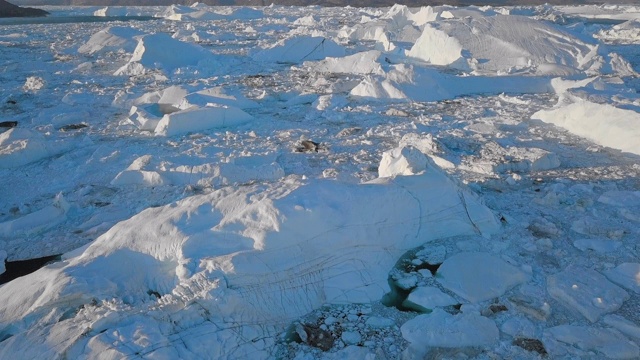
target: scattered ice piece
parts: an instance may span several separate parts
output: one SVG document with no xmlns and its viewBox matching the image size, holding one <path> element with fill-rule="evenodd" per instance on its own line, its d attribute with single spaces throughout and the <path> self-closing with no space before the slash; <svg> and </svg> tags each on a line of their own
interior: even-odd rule
<svg viewBox="0 0 640 360">
<path fill-rule="evenodd" d="M 395 321 L 393 319 L 382 317 L 372 316 L 368 318 L 367 319 L 365 323 L 366 325 L 372 328 L 384 328 L 391 327 L 395 325 Z"/>
<path fill-rule="evenodd" d="M 343 331 L 341 338 L 344 343 L 348 345 L 355 345 L 359 343 L 362 339 L 362 337 L 358 332 L 352 331 L 345 331 L 344 333 Z"/>
<path fill-rule="evenodd" d="M 577 248 L 583 251 L 592 250 L 601 253 L 611 252 L 617 250 L 622 244 L 622 242 L 613 240 L 595 239 L 580 239 L 575 241 L 574 241 L 573 245 Z"/>
<path fill-rule="evenodd" d="M 600 357 L 611 359 L 637 359 L 640 355 L 640 351 L 637 345 L 629 340 L 616 330 L 604 328 L 587 327 L 571 325 L 561 325 L 545 330 L 543 340 L 545 347 L 552 357 L 556 358 L 565 357 L 574 357 L 585 358 L 594 356 L 594 352 Z"/>
<path fill-rule="evenodd" d="M 622 263 L 615 268 L 608 270 L 604 272 L 605 276 L 610 280 L 619 285 L 640 295 L 640 263 Z"/>
<path fill-rule="evenodd" d="M 640 341 L 640 326 L 619 315 L 611 314 L 607 315 L 603 318 L 604 323 L 610 326 L 615 328 L 626 335 Z"/>
<path fill-rule="evenodd" d="M 24 85 L 23 86 L 23 90 L 26 92 L 36 92 L 42 89 L 45 85 L 46 84 L 43 78 L 36 76 L 29 76 L 26 80 Z"/>
<path fill-rule="evenodd" d="M 253 117 L 240 109 L 233 107 L 220 106 L 216 107 L 193 108 L 164 115 L 158 124 L 155 130 L 155 135 L 170 136 L 179 135 L 191 132 L 197 132 L 214 128 L 233 126 L 244 124 L 254 119 Z"/>
<path fill-rule="evenodd" d="M 378 171 L 380 177 L 389 177 L 401 175 L 414 175 L 426 170 L 427 164 L 427 159 L 425 155 L 417 149 L 411 146 L 406 146 L 404 147 L 400 147 L 384 152 L 379 166 Z"/>
<path fill-rule="evenodd" d="M 331 40 L 323 37 L 299 36 L 278 42 L 273 47 L 259 51 L 252 56 L 254 60 L 265 62 L 292 63 L 299 63 L 310 60 L 321 60 L 327 57 L 341 57 L 345 55 L 345 49 Z"/>
<path fill-rule="evenodd" d="M 414 289 L 403 303 L 404 306 L 412 308 L 422 312 L 430 311 L 438 307 L 443 307 L 460 303 L 449 295 L 443 292 L 438 288 L 430 286 L 426 286 L 424 287 L 418 287 Z"/>
<path fill-rule="evenodd" d="M 591 322 L 596 322 L 601 315 L 615 311 L 622 306 L 623 302 L 629 298 L 629 294 L 621 288 L 607 280 L 604 276 L 594 270 L 573 265 L 571 265 L 563 271 L 556 274 L 552 275 L 547 278 L 547 290 L 552 297 L 569 308 L 577 310 Z"/>
<path fill-rule="evenodd" d="M 64 220 L 70 208 L 69 204 L 64 198 L 62 193 L 58 193 L 54 199 L 52 204 L 46 207 L 16 219 L 0 223 L 0 236 L 9 237 L 24 234 L 33 234 L 58 224 Z"/>
<path fill-rule="evenodd" d="M 395 284 L 399 287 L 404 290 L 409 290 L 413 288 L 417 285 L 418 279 L 418 277 L 412 274 L 410 275 L 404 275 L 399 278 L 395 280 Z"/>
<path fill-rule="evenodd" d="M 448 313 L 441 309 L 437 308 L 429 314 L 425 314 L 419 315 L 402 325 L 401 330 L 404 339 L 411 343 L 411 347 L 419 352 L 427 350 L 430 347 L 452 347 L 483 346 L 489 345 L 498 341 L 499 335 L 499 331 L 493 320 L 474 313 L 461 313 L 455 316 Z"/>
<path fill-rule="evenodd" d="M 501 296 L 509 289 L 528 280 L 528 275 L 520 269 L 489 253 L 473 252 L 464 252 L 452 256 L 445 260 L 437 271 L 436 278 L 444 287 L 471 302 L 479 302 Z"/>
</svg>

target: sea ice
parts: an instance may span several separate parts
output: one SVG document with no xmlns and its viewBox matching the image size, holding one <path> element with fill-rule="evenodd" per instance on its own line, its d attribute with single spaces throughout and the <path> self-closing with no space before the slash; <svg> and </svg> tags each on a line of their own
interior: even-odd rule
<svg viewBox="0 0 640 360">
<path fill-rule="evenodd" d="M 604 274 L 608 279 L 621 286 L 625 288 L 638 294 L 640 294 L 640 263 L 623 263 L 612 269 L 605 271 Z"/>
<path fill-rule="evenodd" d="M 412 347 L 419 352 L 424 352 L 430 347 L 454 347 L 485 346 L 497 342 L 499 337 L 499 331 L 494 321 L 490 319 L 474 313 L 461 313 L 457 315 L 452 315 L 439 308 L 435 308 L 430 314 L 425 314 L 419 315 L 403 324 L 401 329 L 404 339 L 411 343 Z"/>
<path fill-rule="evenodd" d="M 554 357 L 578 357 L 580 358 L 597 356 L 610 359 L 637 359 L 640 354 L 638 346 L 629 340 L 617 330 L 605 328 L 588 327 L 571 325 L 560 325 L 544 331 L 543 342 L 548 352 Z"/>
<path fill-rule="evenodd" d="M 154 131 L 156 135 L 169 136 L 179 135 L 191 132 L 197 132 L 210 129 L 234 126 L 246 123 L 254 119 L 253 117 L 240 109 L 234 107 L 222 106 L 214 106 L 216 107 L 191 108 L 165 115 L 159 122 Z"/>
<path fill-rule="evenodd" d="M 640 114 L 636 111 L 617 108 L 613 105 L 596 103 L 576 98 L 576 101 L 567 105 L 560 105 L 554 109 L 539 111 L 532 115 L 532 119 L 538 119 L 562 127 L 571 132 L 601 145 L 640 155 Z"/>
<path fill-rule="evenodd" d="M 167 34 L 161 33 L 142 36 L 141 37 L 128 63 L 116 71 L 114 75 L 137 75 L 144 73 L 145 69 L 154 69 L 158 68 L 162 70 L 167 74 L 172 74 L 175 69 L 183 67 L 192 66 L 211 67 L 217 64 L 215 56 L 207 50 L 197 45 L 180 41 L 173 38 Z"/>
<path fill-rule="evenodd" d="M 135 49 L 138 42 L 135 37 L 143 35 L 144 33 L 134 28 L 128 27 L 108 27 L 97 32 L 84 44 L 78 48 L 78 52 L 82 54 L 94 54 L 101 51 L 122 51 L 126 53 L 132 53 Z"/>
<path fill-rule="evenodd" d="M 629 294 L 621 288 L 607 280 L 604 276 L 594 270 L 573 265 L 571 265 L 564 270 L 547 278 L 547 290 L 552 297 L 569 308 L 576 310 L 592 322 L 596 322 L 601 315 L 615 311 L 622 306 L 623 302 L 629 299 Z"/>
<path fill-rule="evenodd" d="M 438 307 L 443 307 L 460 303 L 449 295 L 443 292 L 438 288 L 430 286 L 421 286 L 416 288 L 409 294 L 408 298 L 404 301 L 403 305 L 423 312 L 432 310 Z"/>
<path fill-rule="evenodd" d="M 289 63 L 296 64 L 304 61 L 321 60 L 327 57 L 341 57 L 345 56 L 345 49 L 330 39 L 322 37 L 298 36 L 281 41 L 269 48 L 261 50 L 253 54 L 253 59 L 257 61 L 268 62 Z"/>
<path fill-rule="evenodd" d="M 489 253 L 475 252 L 462 252 L 454 255 L 446 259 L 439 268 L 435 278 L 447 289 L 471 302 L 479 302 L 498 297 L 514 286 L 527 281 L 528 275 L 520 269 Z"/>
</svg>

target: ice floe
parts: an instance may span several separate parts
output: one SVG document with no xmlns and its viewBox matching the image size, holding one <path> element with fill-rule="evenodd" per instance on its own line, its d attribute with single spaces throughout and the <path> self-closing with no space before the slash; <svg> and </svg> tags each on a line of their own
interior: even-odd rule
<svg viewBox="0 0 640 360">
<path fill-rule="evenodd" d="M 471 302 L 478 302 L 488 300 L 502 295 L 511 288 L 526 281 L 528 277 L 527 273 L 518 268 L 491 254 L 478 252 L 463 252 L 447 258 L 437 271 L 437 280 L 442 286 Z"/>
<path fill-rule="evenodd" d="M 624 290 L 611 282 L 604 276 L 594 270 L 571 265 L 564 270 L 547 278 L 547 290 L 552 297 L 572 310 L 576 310 L 591 322 L 595 322 L 603 315 L 617 310 L 629 298 L 629 294 Z"/>
</svg>

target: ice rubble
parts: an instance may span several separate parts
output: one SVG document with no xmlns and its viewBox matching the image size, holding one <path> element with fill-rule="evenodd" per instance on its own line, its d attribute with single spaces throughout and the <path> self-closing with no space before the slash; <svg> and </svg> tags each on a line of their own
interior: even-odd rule
<svg viewBox="0 0 640 360">
<path fill-rule="evenodd" d="M 174 70 L 183 67 L 191 66 L 214 67 L 218 64 L 214 55 L 207 50 L 197 45 L 184 42 L 174 39 L 167 34 L 161 33 L 142 36 L 138 41 L 138 43 L 128 63 L 116 71 L 113 75 L 137 75 L 144 74 L 147 69 L 159 69 L 168 74 L 172 74 Z"/>
<path fill-rule="evenodd" d="M 171 205 L 148 209 L 128 220 L 120 223 L 85 248 L 74 252 L 64 263 L 46 267 L 18 281 L 5 284 L 0 295 L 0 321 L 13 336 L 4 342 L 0 355 L 21 351 L 28 356 L 53 352 L 93 356 L 104 347 L 104 330 L 119 332 L 124 344 L 134 340 L 131 326 L 138 328 L 136 338 L 145 332 L 155 345 L 176 336 L 187 338 L 192 331 L 205 331 L 197 324 L 171 330 L 154 319 L 153 307 L 181 307 L 174 316 L 187 318 L 204 308 L 212 320 L 208 335 L 220 338 L 192 351 L 211 356 L 232 357 L 245 354 L 265 357 L 272 337 L 284 328 L 288 321 L 326 303 L 358 303 L 378 300 L 388 291 L 387 272 L 401 253 L 427 241 L 445 236 L 480 233 L 486 235 L 496 232 L 499 226 L 493 214 L 433 165 L 420 175 L 385 178 L 359 185 L 317 180 L 305 182 L 280 181 L 271 185 L 225 188 L 209 194 L 190 197 Z M 109 301 L 115 297 L 124 299 L 133 312 L 147 312 L 144 321 L 129 317 L 125 308 L 99 320 L 86 315 L 70 316 L 69 320 L 59 322 L 46 314 L 52 311 L 62 314 L 94 301 Z M 470 315 L 452 317 L 444 314 L 436 321 L 448 330 L 462 331 L 462 327 L 471 326 L 486 333 L 487 321 Z M 129 355 L 129 346 L 111 348 L 113 356 Z M 474 336 L 464 337 L 470 345 L 494 338 L 488 332 L 480 341 Z M 82 335 L 70 329 L 80 324 L 89 330 Z M 149 292 L 160 293 L 161 299 L 149 302 Z M 433 343 L 449 344 L 442 333 Z M 244 341 L 253 338 L 266 341 L 258 344 Z M 242 337 L 231 330 L 239 326 Z M 199 303 L 197 310 L 186 304 Z M 52 336 L 39 337 L 43 330 Z"/>
<path fill-rule="evenodd" d="M 614 26 L 610 29 L 601 29 L 598 33 L 594 34 L 595 37 L 606 42 L 628 44 L 636 44 L 640 39 L 640 19 L 633 19 Z"/>
</svg>

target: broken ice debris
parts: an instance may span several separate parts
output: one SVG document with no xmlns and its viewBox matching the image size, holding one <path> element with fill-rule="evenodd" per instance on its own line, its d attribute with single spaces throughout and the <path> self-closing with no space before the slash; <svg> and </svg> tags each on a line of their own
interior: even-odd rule
<svg viewBox="0 0 640 360">
<path fill-rule="evenodd" d="M 513 287 L 524 282 L 528 279 L 528 275 L 518 268 L 491 254 L 478 252 L 464 252 L 452 256 L 444 261 L 438 270 L 437 279 L 446 289 L 451 291 L 471 302 L 478 302 L 491 299 L 500 296 Z"/>
<path fill-rule="evenodd" d="M 561 272 L 547 277 L 547 290 L 552 297 L 569 308 L 577 310 L 591 322 L 596 322 L 601 315 L 612 312 L 618 309 L 629 297 L 626 291 L 609 281 L 602 275 L 594 270 L 573 265 L 571 265 Z"/>
</svg>

